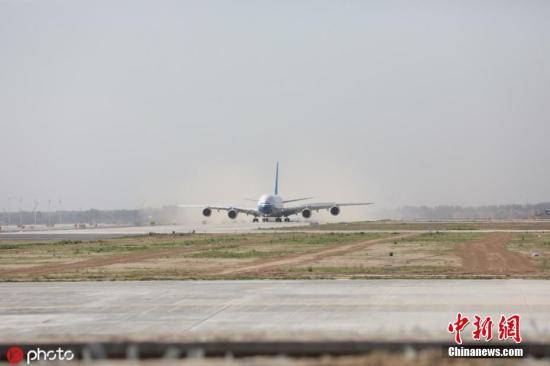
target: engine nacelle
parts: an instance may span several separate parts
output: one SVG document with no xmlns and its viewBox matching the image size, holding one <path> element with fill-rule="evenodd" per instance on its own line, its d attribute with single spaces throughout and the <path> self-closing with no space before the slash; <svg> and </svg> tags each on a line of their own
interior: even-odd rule
<svg viewBox="0 0 550 366">
<path fill-rule="evenodd" d="M 212 210 L 209 208 L 205 208 L 202 210 L 202 214 L 206 217 L 210 217 L 212 213 Z"/>
<path fill-rule="evenodd" d="M 236 218 L 238 213 L 235 210 L 231 209 L 232 210 L 228 210 L 227 214 L 230 219 L 234 219 Z"/>
<path fill-rule="evenodd" d="M 302 213 L 303 218 L 307 218 L 306 219 L 310 218 L 312 214 L 311 210 L 306 208 L 307 209 L 302 210 L 301 215 Z"/>
<path fill-rule="evenodd" d="M 334 216 L 338 215 L 340 212 L 340 208 L 338 206 L 334 206 L 330 208 L 329 212 Z"/>
</svg>

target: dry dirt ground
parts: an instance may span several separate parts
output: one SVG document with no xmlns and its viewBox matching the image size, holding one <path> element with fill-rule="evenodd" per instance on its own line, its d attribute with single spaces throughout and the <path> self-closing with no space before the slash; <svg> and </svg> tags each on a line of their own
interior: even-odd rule
<svg viewBox="0 0 550 366">
<path fill-rule="evenodd" d="M 470 242 L 458 243 L 455 248 L 457 254 L 462 260 L 462 264 L 460 270 L 461 274 L 485 274 L 508 275 L 521 274 L 525 275 L 537 273 L 537 269 L 534 262 L 527 255 L 508 250 L 506 246 L 512 239 L 512 234 L 508 233 L 492 233 L 481 239 Z"/>
<path fill-rule="evenodd" d="M 487 277 L 550 278 L 550 233 L 409 232 L 405 233 L 270 233 L 254 234 L 157 235 L 92 241 L 88 242 L 68 241 L 37 243 L 20 243 L 0 242 L 0 281 L 67 280 L 117 280 L 283 278 L 291 279 L 324 278 L 470 278 Z"/>
<path fill-rule="evenodd" d="M 410 234 L 394 235 L 389 237 L 379 238 L 351 244 L 331 245 L 326 248 L 298 255 L 285 256 L 280 258 L 256 262 L 249 265 L 242 266 L 238 266 L 234 268 L 225 269 L 215 274 L 222 275 L 244 273 L 261 273 L 273 268 L 280 267 L 285 267 L 299 265 L 316 262 L 324 258 L 332 256 L 338 256 L 364 249 L 375 243 L 385 242 L 389 240 L 397 240 L 408 237 L 417 235 L 418 234 Z"/>
<path fill-rule="evenodd" d="M 183 247 L 181 248 L 150 250 L 141 251 L 136 253 L 122 254 L 117 254 L 109 256 L 105 256 L 67 263 L 56 263 L 31 267 L 26 267 L 0 271 L 0 276 L 7 273 L 15 275 L 21 274 L 30 275 L 46 275 L 52 273 L 56 274 L 78 270 L 110 266 L 118 264 L 126 264 L 147 261 L 159 258 L 167 258 L 196 251 L 196 248 Z M 207 244 L 202 247 L 203 250 L 210 250 L 222 247 L 224 245 Z"/>
</svg>

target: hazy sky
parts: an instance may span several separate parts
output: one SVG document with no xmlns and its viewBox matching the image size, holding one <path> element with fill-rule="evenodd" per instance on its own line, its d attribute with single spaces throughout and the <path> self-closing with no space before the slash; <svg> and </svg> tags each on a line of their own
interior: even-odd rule
<svg viewBox="0 0 550 366">
<path fill-rule="evenodd" d="M 406 205 L 525 203 L 550 200 L 550 1 L 386 1 L 96 1 L 0 0 L 0 208 L 6 208 L 11 195 L 11 209 L 18 208 L 18 197 L 23 197 L 23 207 L 30 210 L 35 197 L 43 210 L 49 199 L 63 201 L 63 208 L 129 208 L 177 203 L 242 203 L 242 198 L 254 198 L 273 189 L 274 164 L 281 161 L 281 192 L 286 199 L 311 194 L 320 200 L 372 200 L 380 207 Z"/>
</svg>

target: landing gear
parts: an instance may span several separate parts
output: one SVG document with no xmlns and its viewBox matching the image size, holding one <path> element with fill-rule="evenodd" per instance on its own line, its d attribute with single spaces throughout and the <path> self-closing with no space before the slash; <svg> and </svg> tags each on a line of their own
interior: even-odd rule
<svg viewBox="0 0 550 366">
<path fill-rule="evenodd" d="M 282 221 L 281 217 L 278 217 L 274 220 L 277 222 L 282 222 Z"/>
<path fill-rule="evenodd" d="M 255 223 L 259 222 L 259 219 L 256 217 L 254 217 L 252 222 Z"/>
<path fill-rule="evenodd" d="M 290 218 L 286 217 L 284 219 L 285 222 L 290 222 Z"/>
<path fill-rule="evenodd" d="M 268 222 L 268 218 L 264 217 L 263 219 L 262 217 L 262 222 L 265 222 L 263 223 Z"/>
</svg>

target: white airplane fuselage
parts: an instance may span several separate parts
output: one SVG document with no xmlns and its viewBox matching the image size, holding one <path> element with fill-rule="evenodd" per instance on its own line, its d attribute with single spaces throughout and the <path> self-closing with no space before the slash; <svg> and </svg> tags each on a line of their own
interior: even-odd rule
<svg viewBox="0 0 550 366">
<path fill-rule="evenodd" d="M 282 211 L 284 207 L 283 200 L 281 196 L 277 195 L 263 194 L 258 201 L 257 206 L 258 211 L 262 216 L 267 217 L 280 216 Z"/>
</svg>

